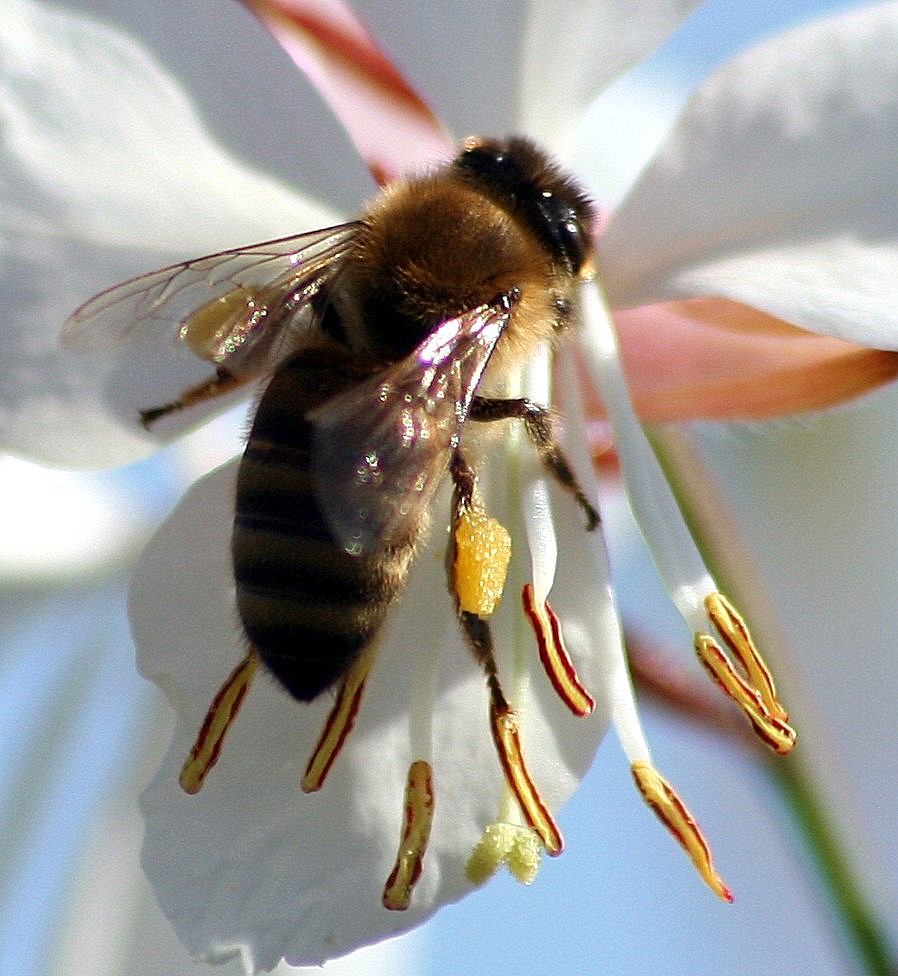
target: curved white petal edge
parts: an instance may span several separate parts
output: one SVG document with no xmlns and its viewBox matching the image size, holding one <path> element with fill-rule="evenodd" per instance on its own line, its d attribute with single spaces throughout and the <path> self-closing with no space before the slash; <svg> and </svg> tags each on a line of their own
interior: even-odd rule
<svg viewBox="0 0 898 976">
<path fill-rule="evenodd" d="M 165 350 L 110 349 L 108 359 L 75 356 L 58 350 L 57 339 L 62 323 L 77 306 L 101 288 L 174 261 L 332 223 L 334 216 L 275 181 L 234 161 L 212 141 L 178 85 L 132 39 L 85 17 L 27 0 L 7 0 L 0 27 L 0 287 L 6 309 L 0 328 L 6 366 L 0 375 L 0 430 L 5 448 L 41 461 L 73 467 L 94 467 L 125 463 L 151 453 L 158 445 L 121 406 L 137 391 L 145 391 L 148 404 L 174 379 Z M 185 359 L 173 381 L 182 387 L 202 377 L 209 368 Z M 165 366 L 154 364 L 154 351 Z"/>
<path fill-rule="evenodd" d="M 875 4 L 798 27 L 744 52 L 701 85 L 664 144 L 610 220 L 598 246 L 603 283 L 613 308 L 630 307 L 673 298 L 719 296 L 745 303 L 813 331 L 838 336 L 875 348 L 898 349 L 898 175 L 894 163 L 898 148 L 898 3 Z"/>
<path fill-rule="evenodd" d="M 570 158 L 576 128 L 581 123 L 590 104 L 613 79 L 647 56 L 676 30 L 700 4 L 702 0 L 652 0 L 635 5 L 625 0 L 567 0 L 552 2 L 532 0 L 526 6 L 518 96 L 518 122 L 523 132 L 536 133 L 562 158 Z"/>
</svg>

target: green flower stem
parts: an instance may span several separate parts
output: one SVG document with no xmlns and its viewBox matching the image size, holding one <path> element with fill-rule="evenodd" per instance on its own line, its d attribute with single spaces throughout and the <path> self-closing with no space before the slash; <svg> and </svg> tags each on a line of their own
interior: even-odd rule
<svg viewBox="0 0 898 976">
<path fill-rule="evenodd" d="M 864 972 L 874 976 L 898 976 L 898 961 L 890 939 L 875 911 L 865 896 L 850 856 L 842 846 L 827 813 L 824 800 L 804 765 L 794 756 L 772 759 L 766 764 L 774 783 L 792 815 L 845 937 L 851 945 Z"/>
</svg>

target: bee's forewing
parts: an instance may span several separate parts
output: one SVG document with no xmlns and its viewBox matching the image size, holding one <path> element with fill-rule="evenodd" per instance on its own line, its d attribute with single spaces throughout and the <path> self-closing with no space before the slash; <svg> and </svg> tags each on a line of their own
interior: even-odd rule
<svg viewBox="0 0 898 976">
<path fill-rule="evenodd" d="M 122 349 L 163 357 L 169 353 L 182 354 L 185 348 L 195 355 L 237 373 L 248 374 L 269 370 L 279 345 L 277 333 L 291 330 L 312 297 L 325 287 L 345 257 L 359 224 L 352 223 L 221 252 L 167 267 L 130 280 L 99 293 L 75 311 L 63 325 L 62 344 L 76 352 L 97 353 Z"/>
<path fill-rule="evenodd" d="M 416 523 L 428 509 L 439 486 L 479 380 L 511 313 L 506 303 L 499 301 L 467 312 L 438 324 L 428 338 L 403 360 L 326 402 L 311 415 L 314 425 L 312 468 L 321 509 L 345 550 L 361 555 L 382 549 L 406 535 L 409 523 Z"/>
</svg>

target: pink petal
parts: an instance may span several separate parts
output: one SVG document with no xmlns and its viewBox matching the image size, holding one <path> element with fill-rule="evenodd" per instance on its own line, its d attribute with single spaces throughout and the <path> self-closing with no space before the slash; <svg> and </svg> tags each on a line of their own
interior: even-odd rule
<svg viewBox="0 0 898 976">
<path fill-rule="evenodd" d="M 617 313 L 615 318 L 620 334 L 624 364 L 639 416 L 645 421 L 763 419 L 826 408 L 862 395 L 898 376 L 898 354 L 865 348 L 844 340 L 812 334 L 750 307 L 719 299 L 700 299 L 642 307 Z"/>
<path fill-rule="evenodd" d="M 382 185 L 413 168 L 446 158 L 453 150 L 453 143 L 431 110 L 390 61 L 352 12 L 339 0 L 245 0 L 246 4 L 259 18 L 301 70 L 306 74 L 343 124 L 376 181 Z"/>
</svg>

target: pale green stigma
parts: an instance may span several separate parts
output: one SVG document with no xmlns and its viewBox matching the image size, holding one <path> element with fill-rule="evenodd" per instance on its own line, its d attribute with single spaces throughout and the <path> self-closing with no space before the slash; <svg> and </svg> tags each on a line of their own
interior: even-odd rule
<svg viewBox="0 0 898 976">
<path fill-rule="evenodd" d="M 487 825 L 482 838 L 473 851 L 466 865 L 466 875 L 471 882 L 478 885 L 485 883 L 501 866 L 505 865 L 515 879 L 526 886 L 535 880 L 540 865 L 543 848 L 542 842 L 534 830 L 529 827 L 499 820 Z"/>
</svg>

